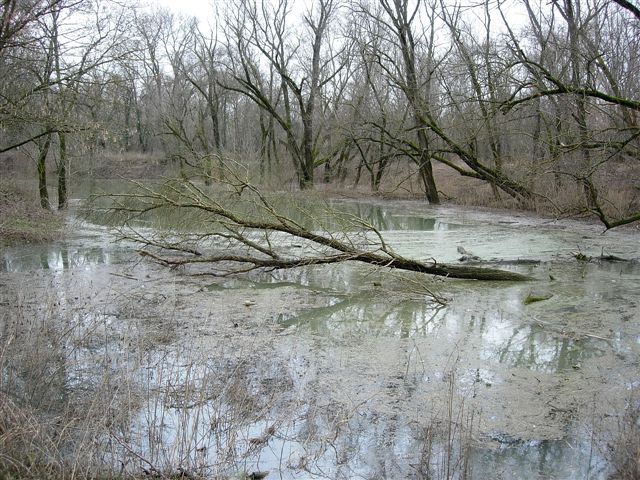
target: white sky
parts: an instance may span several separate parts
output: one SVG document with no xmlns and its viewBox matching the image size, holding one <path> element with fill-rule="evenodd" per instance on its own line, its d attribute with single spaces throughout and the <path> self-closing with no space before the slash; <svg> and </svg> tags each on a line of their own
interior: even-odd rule
<svg viewBox="0 0 640 480">
<path fill-rule="evenodd" d="M 168 8 L 170 11 L 187 16 L 194 16 L 200 20 L 204 25 L 214 17 L 214 5 L 224 5 L 225 0 L 145 0 L 146 5 Z M 301 15 L 313 2 L 313 0 L 290 0 L 289 7 L 294 15 Z"/>
<path fill-rule="evenodd" d="M 176 13 L 188 16 L 196 16 L 204 25 L 214 17 L 214 4 L 226 1 L 224 0 L 146 0 L 145 3 L 152 6 L 164 7 Z M 526 15 L 524 10 L 515 2 L 506 0 L 502 2 L 506 9 L 509 20 L 513 21 L 517 25 L 522 23 Z M 293 0 L 290 5 L 294 11 L 303 11 L 305 7 L 312 3 L 312 1 L 306 0 Z M 471 5 L 481 6 L 481 2 L 471 1 L 465 2 L 457 2 L 463 4 L 468 3 Z M 494 11 L 494 21 L 496 24 L 502 22 L 498 14 Z"/>
<path fill-rule="evenodd" d="M 206 23 L 207 19 L 212 18 L 213 16 L 214 9 L 213 5 L 216 0 L 146 0 L 149 5 L 167 8 L 173 12 L 182 14 L 186 16 L 194 16 Z"/>
</svg>

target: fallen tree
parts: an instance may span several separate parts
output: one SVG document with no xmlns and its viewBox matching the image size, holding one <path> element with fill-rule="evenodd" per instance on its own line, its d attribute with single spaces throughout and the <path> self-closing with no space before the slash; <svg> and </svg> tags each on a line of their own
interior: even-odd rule
<svg viewBox="0 0 640 480">
<path fill-rule="evenodd" d="M 206 265 L 213 268 L 211 274 L 226 275 L 260 269 L 287 269 L 303 266 L 355 261 L 372 265 L 452 278 L 494 281 L 523 281 L 531 278 L 521 274 L 493 268 L 439 263 L 434 259 L 423 261 L 407 258 L 396 253 L 385 241 L 380 231 L 360 217 L 331 209 L 326 218 L 340 227 L 330 230 L 316 214 L 298 209 L 300 220 L 276 207 L 277 201 L 267 196 L 235 170 L 225 166 L 223 180 L 218 179 L 212 187 L 205 187 L 184 179 L 169 180 L 158 186 L 136 183 L 136 189 L 129 193 L 109 195 L 115 201 L 110 211 L 120 216 L 122 238 L 141 244 L 140 254 L 167 266 Z M 140 220 L 149 221 L 154 215 L 159 218 L 165 215 L 174 215 L 184 220 L 184 231 L 139 228 Z"/>
</svg>

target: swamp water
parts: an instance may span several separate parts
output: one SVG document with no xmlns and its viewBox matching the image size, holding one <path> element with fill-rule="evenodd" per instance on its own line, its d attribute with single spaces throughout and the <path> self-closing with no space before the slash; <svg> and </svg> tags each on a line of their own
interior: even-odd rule
<svg viewBox="0 0 640 480">
<path fill-rule="evenodd" d="M 80 468 L 115 472 L 244 478 L 395 478 L 605 478 L 612 470 L 611 455 L 626 406 L 638 400 L 640 340 L 640 271 L 637 230 L 602 231 L 598 226 L 449 207 L 429 207 L 417 202 L 358 203 L 343 201 L 334 206 L 366 218 L 398 253 L 418 259 L 457 263 L 459 246 L 501 267 L 532 275 L 536 280 L 524 283 L 485 283 L 431 278 L 350 263 L 222 278 L 189 275 L 190 271 L 164 269 L 137 256 L 131 243 L 114 243 L 109 228 L 78 222 L 65 243 L 3 249 L 0 265 L 0 388 L 18 404 L 29 406 L 34 413 L 65 424 L 72 433 L 60 446 Z M 577 261 L 573 254 L 579 251 L 588 257 L 612 255 L 637 261 L 623 262 Z M 526 304 L 530 295 L 546 299 Z M 443 306 L 434 297 L 448 300 Z"/>
</svg>

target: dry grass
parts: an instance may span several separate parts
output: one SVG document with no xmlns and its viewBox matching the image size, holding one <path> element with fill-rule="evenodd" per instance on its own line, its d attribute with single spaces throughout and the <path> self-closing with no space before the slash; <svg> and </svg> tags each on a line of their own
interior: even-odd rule
<svg viewBox="0 0 640 480">
<path fill-rule="evenodd" d="M 99 178 L 108 179 L 120 178 L 139 179 L 149 179 L 176 174 L 179 167 L 178 163 L 169 161 L 163 154 L 148 154 L 136 152 L 124 152 L 120 153 L 112 152 L 105 152 L 78 163 L 74 164 L 74 174 L 81 177 L 89 177 L 93 179 Z"/>
<path fill-rule="evenodd" d="M 473 407 L 467 406 L 465 397 L 456 391 L 456 371 L 454 367 L 445 374 L 447 381 L 447 388 L 442 408 L 422 425 L 422 437 L 421 462 L 416 468 L 421 478 L 434 478 L 450 480 L 455 479 L 463 480 L 473 478 L 471 461 L 477 425 L 476 413 Z"/>
<path fill-rule="evenodd" d="M 19 406 L 6 395 L 0 392 L 0 477 L 9 479 L 14 478 L 62 478 L 63 468 L 56 454 L 59 450 L 58 440 L 51 435 L 51 425 L 47 425 L 27 408 Z"/>
<path fill-rule="evenodd" d="M 614 441 L 610 443 L 608 455 L 612 469 L 611 480 L 635 480 L 640 479 L 640 402 L 636 394 L 628 403 L 627 408 L 621 418 L 618 427 L 618 433 Z"/>
<path fill-rule="evenodd" d="M 292 424 L 284 424 L 275 411 L 290 411 L 292 385 L 286 363 L 255 365 L 253 353 L 231 350 L 216 356 L 186 345 L 166 344 L 176 340 L 170 330 L 177 322 L 154 311 L 156 298 L 151 292 L 146 299 L 113 292 L 105 295 L 99 304 L 76 305 L 73 309 L 64 308 L 54 289 L 33 297 L 16 286 L 15 301 L 0 303 L 0 479 L 19 479 L 153 478 L 158 479 L 253 478 L 255 458 L 274 435 L 287 436 Z M 255 369 L 266 370 L 257 376 Z"/>
<path fill-rule="evenodd" d="M 169 414 L 171 404 L 182 401 L 197 406 L 206 404 L 204 396 L 198 399 L 193 396 L 208 394 L 208 388 L 195 388 L 195 383 L 202 380 L 191 368 L 185 376 L 183 358 L 163 363 L 149 353 L 149 338 L 155 334 L 155 328 L 139 329 L 111 324 L 112 316 L 83 310 L 79 315 L 65 313 L 59 307 L 59 300 L 53 290 L 40 300 L 17 296 L 14 308 L 5 310 L 1 323 L 0 370 L 4 373 L 0 380 L 0 478 L 43 479 L 132 478 L 148 473 L 157 478 L 180 478 L 177 466 L 194 468 L 188 459 L 197 457 L 197 441 L 183 433 L 192 425 L 180 423 L 182 417 Z M 177 439 L 168 446 L 162 440 L 175 433 Z M 193 478 L 205 478 L 194 470 Z M 134 422 L 141 432 L 131 428 Z"/>
</svg>

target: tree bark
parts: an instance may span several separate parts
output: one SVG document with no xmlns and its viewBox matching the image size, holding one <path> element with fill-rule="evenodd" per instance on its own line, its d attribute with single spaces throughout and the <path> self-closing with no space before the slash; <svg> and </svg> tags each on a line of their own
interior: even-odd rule
<svg viewBox="0 0 640 480">
<path fill-rule="evenodd" d="M 46 160 L 49 150 L 51 142 L 51 133 L 48 133 L 43 144 L 39 145 L 39 152 L 37 160 L 37 165 L 39 185 L 39 194 L 41 207 L 48 210 L 51 210 L 51 206 L 49 201 L 49 197 L 47 183 Z"/>
<path fill-rule="evenodd" d="M 67 167 L 68 159 L 67 155 L 66 134 L 62 132 L 58 132 L 59 146 L 58 184 L 58 210 L 63 210 L 67 208 L 68 204 L 67 173 Z"/>
</svg>

